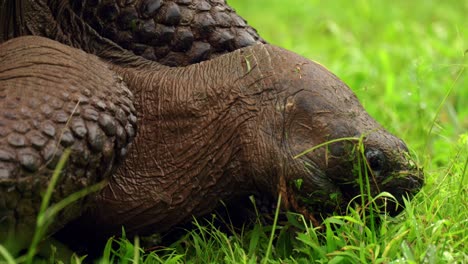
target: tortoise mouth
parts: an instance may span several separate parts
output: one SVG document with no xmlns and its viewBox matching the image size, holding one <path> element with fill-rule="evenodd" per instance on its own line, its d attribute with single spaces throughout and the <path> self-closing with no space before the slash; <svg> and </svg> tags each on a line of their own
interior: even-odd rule
<svg viewBox="0 0 468 264">
<path fill-rule="evenodd" d="M 357 204 L 362 200 L 358 197 L 363 197 L 367 200 L 366 204 L 369 205 L 370 201 L 374 201 L 373 206 L 379 213 L 383 213 L 395 216 L 402 212 L 404 208 L 405 200 L 410 200 L 420 191 L 424 184 L 424 175 L 422 170 L 418 169 L 413 171 L 404 170 L 392 173 L 392 176 L 388 176 L 386 180 L 384 181 L 370 186 L 370 193 L 365 185 L 363 188 L 356 182 L 339 184 L 339 188 L 343 197 L 341 205 L 340 204 L 341 211 L 345 212 L 350 203 Z M 389 195 L 382 194 L 385 192 L 391 194 Z M 371 197 L 367 198 L 369 192 Z M 360 190 L 364 190 L 362 194 Z"/>
<path fill-rule="evenodd" d="M 394 199 L 386 198 L 380 198 L 377 204 L 383 206 L 383 209 L 392 216 L 396 216 L 404 209 L 405 199 L 409 201 L 420 191 L 424 184 L 424 175 L 422 170 L 418 169 L 415 171 L 401 171 L 398 173 L 400 177 L 396 179 L 383 187 L 383 191 L 387 192 L 393 195 Z"/>
<path fill-rule="evenodd" d="M 373 207 L 380 212 L 395 216 L 402 212 L 404 208 L 404 200 L 410 200 L 417 194 L 424 184 L 424 174 L 422 170 L 416 167 L 395 171 L 385 176 L 373 176 L 368 172 L 369 177 L 373 177 L 370 181 L 370 192 L 368 192 L 366 186 L 361 187 L 356 180 L 341 182 L 337 182 L 336 178 L 332 179 L 324 172 L 316 168 L 316 166 L 309 166 L 307 172 L 301 187 L 295 186 L 296 182 L 293 181 L 290 185 L 294 190 L 293 192 L 300 207 L 306 208 L 309 213 L 316 215 L 320 214 L 329 215 L 336 213 L 345 214 L 348 207 L 361 201 L 360 197 L 366 197 L 369 193 L 371 198 L 364 198 L 368 201 L 376 200 Z M 305 156 L 300 157 L 309 164 L 314 163 Z M 384 192 L 391 194 L 389 195 L 380 195 Z M 364 193 L 360 193 L 362 189 Z"/>
</svg>

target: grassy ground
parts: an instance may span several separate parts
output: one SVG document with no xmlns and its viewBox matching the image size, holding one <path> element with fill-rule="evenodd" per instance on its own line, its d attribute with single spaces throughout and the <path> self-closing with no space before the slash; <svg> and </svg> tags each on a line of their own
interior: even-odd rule
<svg viewBox="0 0 468 264">
<path fill-rule="evenodd" d="M 289 214 L 289 221 L 273 226 L 256 225 L 253 229 L 232 235 L 227 235 L 207 225 L 201 225 L 170 247 L 146 255 L 137 246 L 139 241 L 122 240 L 117 251 L 106 248 L 101 263 L 127 263 L 138 260 L 142 263 L 178 262 L 205 263 L 424 263 L 468 263 L 468 175 L 468 81 L 466 68 L 468 52 L 468 2 L 455 0 L 441 1 L 422 0 L 396 1 L 363 0 L 357 1 L 279 0 L 229 0 L 230 4 L 269 42 L 293 51 L 324 65 L 346 82 L 356 93 L 367 110 L 386 128 L 406 141 L 425 169 L 426 185 L 414 200 L 408 203 L 404 213 L 396 218 L 382 217 L 380 226 L 370 228 L 355 210 L 345 217 L 332 217 L 325 221 L 326 231 L 321 231 L 308 227 L 299 215 Z"/>
</svg>

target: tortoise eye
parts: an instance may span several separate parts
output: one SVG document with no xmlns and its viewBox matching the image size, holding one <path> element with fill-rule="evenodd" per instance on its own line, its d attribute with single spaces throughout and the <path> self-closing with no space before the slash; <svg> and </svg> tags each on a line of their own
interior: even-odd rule
<svg viewBox="0 0 468 264">
<path fill-rule="evenodd" d="M 367 149 L 365 153 L 366 158 L 368 163 L 370 167 L 374 172 L 379 173 L 384 169 L 386 161 L 385 154 L 384 156 L 383 152 L 377 149 Z"/>
</svg>

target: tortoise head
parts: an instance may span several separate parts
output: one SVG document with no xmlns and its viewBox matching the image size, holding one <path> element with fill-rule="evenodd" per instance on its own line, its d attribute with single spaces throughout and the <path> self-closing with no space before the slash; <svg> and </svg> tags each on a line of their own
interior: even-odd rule
<svg viewBox="0 0 468 264">
<path fill-rule="evenodd" d="M 267 159 L 265 171 L 273 171 L 277 178 L 270 185 L 273 192 L 286 192 L 286 204 L 291 205 L 294 209 L 305 208 L 311 213 L 329 213 L 344 210 L 351 200 L 362 192 L 367 195 L 375 196 L 382 192 L 387 192 L 393 195 L 400 205 L 406 196 L 413 196 L 423 185 L 423 174 L 409 155 L 408 148 L 402 140 L 388 132 L 371 117 L 366 112 L 355 95 L 344 83 L 322 66 L 299 56 L 291 52 L 274 47 L 269 47 L 268 55 L 272 66 L 271 86 L 278 92 L 270 111 L 264 111 L 261 121 L 262 125 L 259 131 L 263 140 L 260 148 Z M 386 204 L 385 211 L 395 214 L 403 207 Z"/>
</svg>

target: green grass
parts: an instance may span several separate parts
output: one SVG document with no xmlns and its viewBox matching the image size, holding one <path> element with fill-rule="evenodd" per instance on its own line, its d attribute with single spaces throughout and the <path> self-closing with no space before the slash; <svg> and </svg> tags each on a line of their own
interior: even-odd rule
<svg viewBox="0 0 468 264">
<path fill-rule="evenodd" d="M 407 202 L 404 213 L 395 218 L 377 214 L 380 224 L 373 226 L 368 224 L 369 219 L 361 216 L 363 211 L 351 209 L 348 215 L 331 217 L 325 220 L 325 230 L 314 229 L 301 215 L 289 213 L 287 222 L 278 222 L 272 226 L 257 224 L 253 228 L 229 235 L 218 230 L 208 223 L 199 223 L 169 248 L 162 248 L 147 254 L 140 248 L 138 239 L 109 241 L 100 263 L 182 263 L 402 263 L 468 263 L 468 190 L 467 186 L 468 148 L 468 80 L 466 72 L 468 41 L 468 2 L 455 0 L 441 1 L 422 0 L 404 1 L 381 1 L 375 0 L 343 1 L 295 0 L 229 0 L 230 4 L 270 43 L 292 50 L 324 65 L 348 84 L 358 96 L 367 111 L 386 128 L 404 140 L 425 168 L 426 186 L 412 201 Z M 0 255 L 6 255 L 4 248 L 0 247 Z M 119 246 L 112 249 L 111 242 Z M 80 263 L 76 257 L 73 262 Z"/>
</svg>

